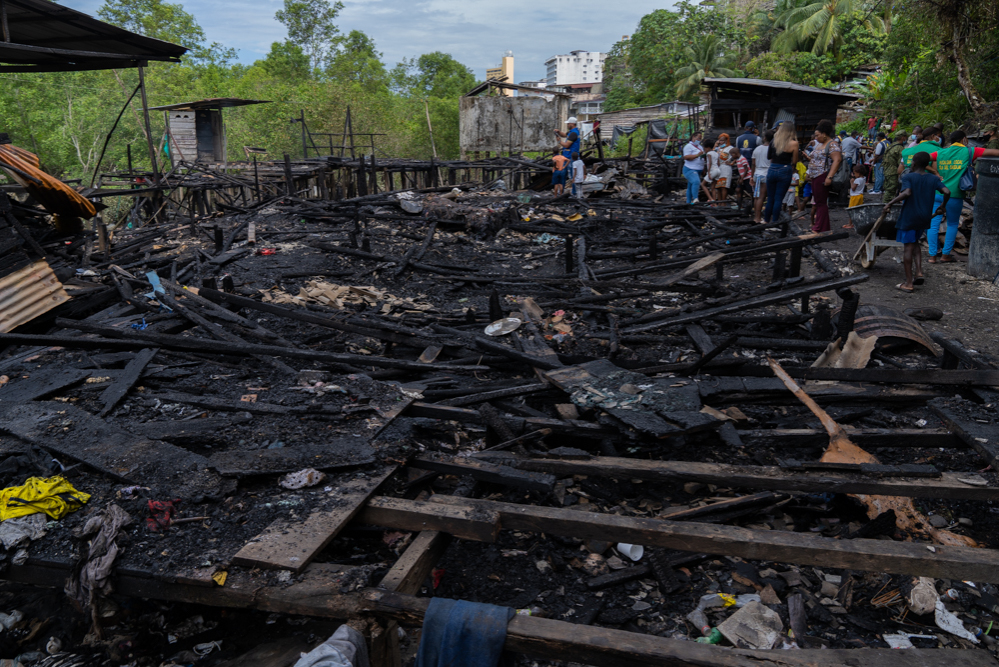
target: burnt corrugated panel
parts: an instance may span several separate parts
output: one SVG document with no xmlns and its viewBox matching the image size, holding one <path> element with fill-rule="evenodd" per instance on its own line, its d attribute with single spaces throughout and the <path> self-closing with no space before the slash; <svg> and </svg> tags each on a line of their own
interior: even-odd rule
<svg viewBox="0 0 999 667">
<path fill-rule="evenodd" d="M 59 280 L 46 261 L 39 260 L 26 267 L 0 279 L 0 333 L 7 333 L 19 326 L 30 321 L 70 299 Z"/>
</svg>

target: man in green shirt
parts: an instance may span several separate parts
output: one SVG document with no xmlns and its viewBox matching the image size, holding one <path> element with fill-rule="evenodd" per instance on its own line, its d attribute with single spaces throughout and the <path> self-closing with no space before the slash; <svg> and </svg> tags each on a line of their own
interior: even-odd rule
<svg viewBox="0 0 999 667">
<path fill-rule="evenodd" d="M 898 131 L 894 137 L 894 142 L 886 149 L 882 159 L 883 161 L 883 172 L 884 176 L 883 195 L 882 201 L 890 201 L 898 195 L 900 182 L 900 178 L 898 170 L 905 142 L 908 135 L 903 131 Z"/>
<path fill-rule="evenodd" d="M 899 176 L 907 169 L 911 168 L 912 162 L 912 157 L 917 153 L 921 152 L 932 153 L 937 151 L 941 148 L 940 139 L 942 132 L 937 125 L 927 127 L 923 131 L 923 140 L 914 146 L 903 150 L 902 155 L 901 163 L 898 169 Z"/>
<path fill-rule="evenodd" d="M 945 216 L 936 216 L 932 219 L 930 229 L 927 237 L 930 263 L 946 263 L 955 261 L 951 255 L 963 207 L 965 192 L 960 189 L 959 183 L 966 170 L 974 168 L 973 162 L 981 157 L 999 157 L 999 149 L 968 148 L 966 133 L 956 129 L 950 136 L 950 145 L 931 153 L 930 157 L 933 165 L 942 180 L 951 193 L 951 197 L 945 208 L 947 226 L 945 240 L 941 256 L 937 259 L 937 250 L 939 243 L 939 227 Z M 940 194 L 934 204 L 935 210 L 943 204 L 943 198 Z"/>
</svg>

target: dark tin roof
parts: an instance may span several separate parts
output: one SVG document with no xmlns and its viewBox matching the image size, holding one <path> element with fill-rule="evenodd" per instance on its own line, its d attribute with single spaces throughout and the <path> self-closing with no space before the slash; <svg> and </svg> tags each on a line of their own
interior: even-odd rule
<svg viewBox="0 0 999 667">
<path fill-rule="evenodd" d="M 137 67 L 148 61 L 177 61 L 188 49 L 182 46 L 143 36 L 103 22 L 83 13 L 46 0 L 4 0 L 9 36 L 9 41 L 0 33 L 0 64 L 0 71 L 71 71 Z"/>
<path fill-rule="evenodd" d="M 191 102 L 171 104 L 148 108 L 150 111 L 157 110 L 180 110 L 217 109 L 251 105 L 257 104 L 270 103 L 270 101 L 262 100 L 254 100 L 235 98 L 210 98 Z"/>
<path fill-rule="evenodd" d="M 822 88 L 811 87 L 782 81 L 742 78 L 704 78 L 703 83 L 707 85 L 714 85 L 723 84 L 735 87 L 742 86 L 764 88 L 778 88 L 813 94 L 822 94 L 839 97 L 844 100 L 860 99 L 861 96 Z"/>
</svg>

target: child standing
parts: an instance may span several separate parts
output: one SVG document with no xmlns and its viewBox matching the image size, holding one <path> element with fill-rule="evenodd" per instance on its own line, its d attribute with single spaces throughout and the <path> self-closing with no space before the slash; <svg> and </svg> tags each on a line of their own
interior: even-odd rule
<svg viewBox="0 0 999 667">
<path fill-rule="evenodd" d="M 852 167 L 850 196 L 848 208 L 851 208 L 863 205 L 864 201 L 864 194 L 867 176 L 869 172 L 867 166 L 863 164 L 857 164 Z M 844 229 L 854 229 L 852 222 L 843 226 Z"/>
<path fill-rule="evenodd" d="M 554 194 L 557 196 L 563 194 L 564 186 L 566 182 L 567 170 L 569 159 L 564 156 L 557 150 L 553 158 L 553 169 L 552 182 Z"/>
<path fill-rule="evenodd" d="M 582 196 L 582 187 L 585 177 L 585 166 L 583 162 L 580 158 L 578 152 L 572 152 L 572 170 L 573 176 L 572 195 L 578 198 Z"/>
<path fill-rule="evenodd" d="M 899 202 L 905 202 L 895 225 L 897 231 L 896 240 L 904 244 L 903 261 L 906 281 L 897 285 L 897 289 L 911 294 L 914 290 L 914 284 L 922 284 L 923 280 L 919 242 L 923 232 L 929 229 L 933 215 L 942 215 L 950 198 L 950 190 L 945 186 L 939 176 L 925 171 L 930 162 L 930 153 L 920 152 L 913 156 L 911 172 L 903 175 L 901 181 L 901 193 L 885 205 L 884 214 L 887 215 L 892 205 Z M 936 192 L 942 193 L 943 201 L 935 213 L 933 209 Z"/>
<path fill-rule="evenodd" d="M 786 194 L 782 203 L 786 208 L 784 209 L 791 213 L 795 208 L 795 204 L 798 199 L 797 195 L 800 178 L 799 174 L 796 172 L 792 174 L 791 186 Z"/>
</svg>

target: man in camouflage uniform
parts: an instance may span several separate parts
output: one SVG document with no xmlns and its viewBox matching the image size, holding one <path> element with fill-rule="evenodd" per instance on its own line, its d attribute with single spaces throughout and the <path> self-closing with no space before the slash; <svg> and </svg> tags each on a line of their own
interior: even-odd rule
<svg viewBox="0 0 999 667">
<path fill-rule="evenodd" d="M 999 132 L 996 124 L 991 124 L 983 128 L 983 133 L 987 138 L 985 147 L 988 149 L 999 149 Z"/>
<path fill-rule="evenodd" d="M 882 198 L 882 202 L 889 202 L 897 196 L 899 191 L 900 179 L 898 172 L 898 168 L 901 162 L 902 152 L 905 147 L 905 142 L 908 136 L 904 131 L 896 133 L 893 143 L 887 148 L 884 154 L 883 161 L 884 184 Z"/>
</svg>

